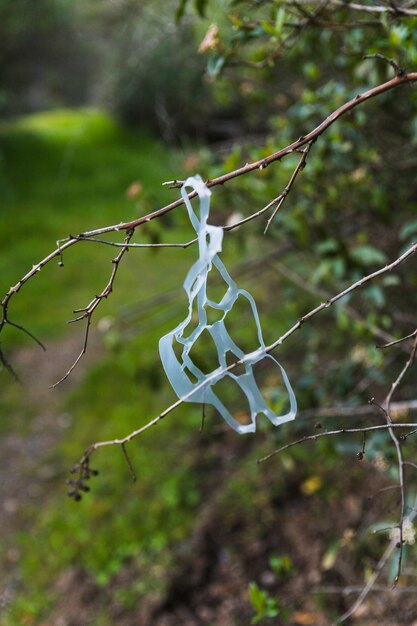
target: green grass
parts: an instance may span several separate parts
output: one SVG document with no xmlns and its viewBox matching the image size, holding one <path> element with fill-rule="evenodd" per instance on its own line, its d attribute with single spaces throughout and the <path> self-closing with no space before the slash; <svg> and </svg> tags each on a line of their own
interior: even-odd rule
<svg viewBox="0 0 417 626">
<path fill-rule="evenodd" d="M 2 250 L 0 261 L 0 290 L 4 292 L 55 246 L 56 240 L 71 234 L 129 220 L 155 209 L 173 199 L 175 193 L 161 186 L 162 182 L 178 175 L 184 155 L 167 148 L 148 133 L 123 129 L 107 115 L 99 111 L 88 110 L 68 110 L 37 114 L 0 126 L 0 185 L 2 190 L 0 243 Z M 88 244 L 80 244 L 64 255 L 64 268 L 58 268 L 56 261 L 38 275 L 12 303 L 10 309 L 11 318 L 23 324 L 29 324 L 34 332 L 49 335 L 62 332 L 62 323 L 71 317 L 71 310 L 85 305 L 103 287 L 111 269 L 110 262 L 117 250 Z M 118 287 L 124 298 L 137 299 L 137 292 L 129 286 L 135 269 L 143 273 L 153 261 L 153 256 L 139 251 L 120 273 Z M 142 191 L 135 200 L 126 197 L 126 190 L 136 180 L 142 185 Z M 137 240 L 147 241 L 158 227 L 140 231 Z M 109 306 L 111 311 L 116 307 L 116 297 Z M 13 332 L 11 341 L 20 340 Z"/>
</svg>

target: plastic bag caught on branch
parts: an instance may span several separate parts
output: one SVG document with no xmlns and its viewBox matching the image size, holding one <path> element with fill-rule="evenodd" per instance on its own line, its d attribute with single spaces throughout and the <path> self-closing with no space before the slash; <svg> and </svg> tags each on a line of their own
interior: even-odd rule
<svg viewBox="0 0 417 626">
<path fill-rule="evenodd" d="M 192 224 L 198 236 L 199 258 L 190 269 L 183 285 L 189 301 L 188 315 L 175 329 L 161 338 L 159 344 L 160 356 L 169 381 L 179 398 L 186 401 L 213 405 L 231 427 L 241 434 L 255 431 L 257 414 L 263 414 L 275 425 L 279 425 L 295 418 L 297 407 L 295 396 L 284 368 L 266 351 L 255 301 L 248 291 L 239 289 L 228 273 L 218 254 L 222 250 L 223 228 L 206 224 L 209 214 L 211 193 L 199 175 L 187 179 L 182 187 L 181 192 Z M 255 379 L 253 367 L 263 359 L 269 359 L 277 366 L 288 396 L 290 408 L 288 412 L 282 415 L 276 415 L 265 401 Z M 232 339 L 225 326 L 225 319 L 240 296 L 246 299 L 251 308 L 257 330 L 259 349 L 245 354 Z M 216 394 L 213 388 L 217 382 L 228 377 L 235 381 L 247 400 L 250 422 L 243 424 L 234 417 Z M 196 365 L 190 355 L 190 351 L 204 331 L 208 331 L 217 349 L 218 367 L 208 374 L 203 373 Z M 207 295 L 207 286 L 208 274 L 214 265 L 227 286 L 226 292 L 219 303 L 209 299 Z M 200 201 L 200 218 L 193 210 L 187 192 L 190 187 L 197 193 Z M 245 372 L 239 375 L 233 373 L 233 368 L 227 365 L 227 356 L 230 351 L 233 360 L 244 366 Z M 195 302 L 197 307 L 198 323 L 187 337 L 187 328 L 193 320 L 193 306 Z M 207 312 L 210 308 L 217 311 L 217 321 L 208 324 Z M 175 346 L 181 350 L 181 360 L 176 356 Z"/>
</svg>

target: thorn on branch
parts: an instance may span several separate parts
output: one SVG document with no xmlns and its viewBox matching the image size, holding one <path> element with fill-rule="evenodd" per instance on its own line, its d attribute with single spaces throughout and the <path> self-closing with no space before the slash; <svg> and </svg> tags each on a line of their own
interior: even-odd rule
<svg viewBox="0 0 417 626">
<path fill-rule="evenodd" d="M 174 180 L 162 182 L 162 186 L 166 186 L 170 189 L 176 189 L 181 188 L 185 181 L 181 180 L 174 179 Z"/>
</svg>

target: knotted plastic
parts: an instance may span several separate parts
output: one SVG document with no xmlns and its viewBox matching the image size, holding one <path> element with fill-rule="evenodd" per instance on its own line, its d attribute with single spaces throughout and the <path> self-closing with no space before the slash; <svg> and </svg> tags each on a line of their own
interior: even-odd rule
<svg viewBox="0 0 417 626">
<path fill-rule="evenodd" d="M 257 414 L 263 414 L 275 425 L 280 425 L 295 418 L 297 407 L 296 399 L 285 370 L 272 355 L 267 354 L 255 301 L 245 289 L 239 289 L 228 273 L 218 254 L 222 249 L 223 228 L 207 224 L 209 213 L 211 193 L 199 175 L 187 179 L 182 187 L 181 192 L 192 224 L 198 236 L 199 258 L 189 271 L 183 285 L 189 301 L 188 315 L 175 329 L 161 338 L 159 344 L 160 356 L 167 376 L 178 397 L 185 401 L 213 405 L 231 427 L 240 434 L 255 432 Z M 257 329 L 259 348 L 252 352 L 245 354 L 231 338 L 226 328 L 224 320 L 239 297 L 245 298 L 250 304 Z M 270 359 L 277 367 L 288 395 L 290 410 L 283 415 L 276 415 L 266 403 L 256 382 L 253 370 L 254 365 L 265 359 Z M 250 423 L 243 424 L 236 420 L 213 390 L 216 383 L 226 377 L 234 379 L 247 399 L 250 418 Z M 219 367 L 209 374 L 203 373 L 195 364 L 190 356 L 191 349 L 205 330 L 209 331 L 217 350 Z M 227 286 L 227 291 L 219 303 L 207 298 L 207 283 L 208 275 L 214 264 Z M 245 369 L 243 374 L 237 375 L 230 371 L 225 371 L 228 366 L 226 355 L 230 352 Z M 200 219 L 196 216 L 187 193 L 187 187 L 196 191 L 200 201 Z M 207 320 L 207 309 L 210 307 L 218 311 L 221 318 L 210 325 Z M 196 327 L 191 324 L 193 316 L 193 305 L 196 300 L 198 320 Z M 174 349 L 175 343 L 179 344 L 181 352 L 181 360 L 179 360 Z M 189 325 L 193 326 L 192 332 L 186 337 L 186 330 Z"/>
</svg>

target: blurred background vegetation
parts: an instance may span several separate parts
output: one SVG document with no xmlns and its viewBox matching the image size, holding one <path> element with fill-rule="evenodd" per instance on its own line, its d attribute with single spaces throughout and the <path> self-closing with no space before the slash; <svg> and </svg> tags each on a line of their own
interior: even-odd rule
<svg viewBox="0 0 417 626">
<path fill-rule="evenodd" d="M 378 422 L 378 414 L 338 416 L 338 408 L 364 406 L 372 396 L 381 402 L 408 356 L 405 350 L 378 351 L 375 327 L 398 338 L 415 330 L 416 276 L 414 259 L 308 323 L 275 354 L 288 370 L 301 410 L 297 421 L 275 430 L 262 422 L 255 436 L 240 437 L 228 430 L 217 414 L 208 412 L 200 433 L 201 407 L 187 404 L 129 446 L 128 453 L 138 479 L 134 482 L 120 448 L 106 448 L 92 459 L 100 473 L 79 505 L 65 496 L 68 470 L 92 441 L 122 436 L 146 422 L 175 400 L 158 358 L 158 339 L 184 318 L 186 303 L 181 284 L 196 255 L 196 249 L 131 250 L 124 260 L 111 297 L 97 310 L 88 353 L 70 378 L 53 391 L 48 387 L 64 374 L 82 348 L 83 329 L 65 326 L 74 308 L 84 307 L 108 280 L 114 249 L 82 242 L 26 285 L 10 305 L 10 318 L 28 328 L 46 344 L 46 354 L 15 329 L 5 328 L 1 345 L 23 384 L 1 371 L 0 470 L 0 623 L 5 625 L 102 626 L 228 624 L 330 624 L 355 600 L 354 588 L 365 584 L 387 544 L 387 529 L 398 522 L 398 491 L 377 491 L 396 484 L 398 472 L 388 433 L 367 437 L 365 456 L 361 459 L 362 437 L 327 439 L 290 450 L 261 466 L 256 459 L 321 425 L 332 428 Z M 1 229 L 0 286 L 3 293 L 52 249 L 57 238 L 142 216 L 179 196 L 161 182 L 197 173 L 208 179 L 265 156 L 305 134 L 350 97 L 393 76 L 391 64 L 364 55 L 381 54 L 412 72 L 417 68 L 417 18 L 389 9 L 380 13 L 359 13 L 335 4 L 202 0 L 0 0 L 0 145 Z M 266 236 L 262 219 L 226 234 L 222 258 L 239 285 L 253 293 L 260 309 L 264 338 L 269 344 L 308 310 L 401 253 L 417 236 L 417 93 L 407 85 L 374 99 L 334 124 L 312 148 L 307 165 Z M 297 161 L 297 155 L 213 191 L 212 223 L 222 224 L 262 208 L 285 187 Z M 414 595 L 416 557 L 407 545 L 400 600 L 394 592 L 373 595 L 355 624 L 412 624 L 417 618 Z M 137 231 L 135 242 L 188 241 L 194 235 L 183 207 Z M 243 311 L 233 324 L 239 341 L 249 346 L 253 336 L 250 316 Z M 276 380 L 267 372 L 261 384 L 273 407 L 282 408 Z M 411 371 L 395 400 L 415 400 L 415 378 Z M 398 565 L 393 557 L 380 582 L 390 585 Z M 417 481 L 407 472 L 407 494 L 412 501 Z M 411 437 L 406 443 L 409 459 L 417 449 Z M 197 356 L 203 367 L 208 356 L 202 345 Z"/>
</svg>

